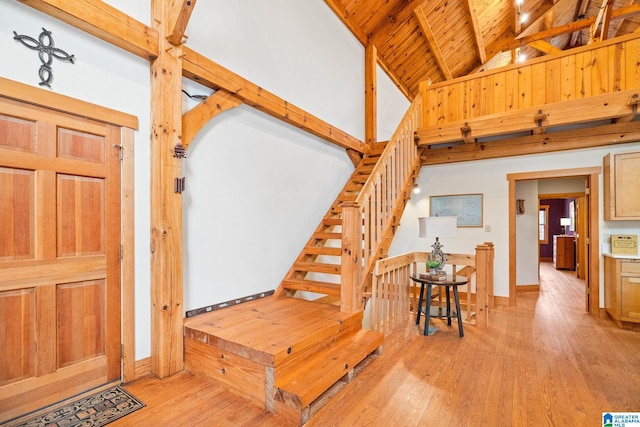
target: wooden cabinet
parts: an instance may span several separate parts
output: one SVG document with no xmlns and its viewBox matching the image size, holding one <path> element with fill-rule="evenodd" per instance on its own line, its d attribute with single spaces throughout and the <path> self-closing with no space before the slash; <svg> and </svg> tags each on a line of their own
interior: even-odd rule
<svg viewBox="0 0 640 427">
<path fill-rule="evenodd" d="M 609 154 L 604 157 L 603 166 L 604 172 L 603 176 L 604 184 L 604 214 L 605 220 L 640 220 L 640 187 L 637 182 L 640 182 L 640 152 L 632 152 L 628 153 Z"/>
<path fill-rule="evenodd" d="M 575 270 L 575 248 L 574 237 L 561 235 L 553 235 L 553 264 L 556 269 L 562 269 Z"/>
<path fill-rule="evenodd" d="M 640 259 L 620 258 L 615 258 L 611 256 L 604 256 L 604 272 L 605 306 L 606 312 L 619 327 L 633 329 L 640 329 Z"/>
</svg>

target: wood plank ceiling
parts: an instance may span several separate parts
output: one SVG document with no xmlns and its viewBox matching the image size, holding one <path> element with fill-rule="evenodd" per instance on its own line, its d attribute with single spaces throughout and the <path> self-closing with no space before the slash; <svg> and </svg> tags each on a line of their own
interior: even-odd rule
<svg viewBox="0 0 640 427">
<path fill-rule="evenodd" d="M 420 81 L 439 82 L 481 71 L 507 65 L 521 59 L 527 59 L 634 32 L 640 25 L 640 0 L 378 0 L 324 0 L 364 46 L 373 44 L 377 50 L 379 63 L 409 100 L 416 96 Z"/>
</svg>

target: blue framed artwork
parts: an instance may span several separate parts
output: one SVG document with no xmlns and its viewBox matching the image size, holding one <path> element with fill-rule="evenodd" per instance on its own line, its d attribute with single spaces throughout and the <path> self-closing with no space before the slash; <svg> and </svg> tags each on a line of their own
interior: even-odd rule
<svg viewBox="0 0 640 427">
<path fill-rule="evenodd" d="M 483 194 L 466 194 L 464 195 L 454 195 L 430 196 L 430 216 L 457 216 L 457 227 L 483 227 Z"/>
</svg>

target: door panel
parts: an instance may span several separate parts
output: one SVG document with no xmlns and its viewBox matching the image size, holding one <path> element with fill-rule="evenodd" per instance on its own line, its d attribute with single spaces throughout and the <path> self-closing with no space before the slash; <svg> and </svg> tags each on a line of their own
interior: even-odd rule
<svg viewBox="0 0 640 427">
<path fill-rule="evenodd" d="M 104 254 L 104 229 L 105 225 L 104 218 L 105 197 L 104 192 L 104 179 L 78 177 L 62 174 L 58 174 L 57 199 L 58 257 L 62 257 Z"/>
<path fill-rule="evenodd" d="M 3 363 L 0 363 L 0 387 L 35 375 L 35 324 L 36 306 L 35 287 L 17 290 L 0 292 L 0 342 L 4 343 L 3 350 Z"/>
<path fill-rule="evenodd" d="M 104 354 L 105 350 L 105 318 L 105 299 L 104 280 L 95 280 L 93 281 L 79 282 L 68 284 L 60 284 L 56 286 L 57 316 L 57 366 L 60 368 Z"/>
<path fill-rule="evenodd" d="M 0 237 L 0 262 L 4 260 L 15 259 L 33 258 L 35 253 L 34 215 L 35 175 L 34 171 L 0 167 L 0 188 L 4 189 L 2 194 L 4 199 L 0 204 Z"/>
<path fill-rule="evenodd" d="M 119 157 L 120 131 L 119 127 L 0 98 L 0 244 L 0 417 L 1 422 L 120 378 L 120 161 Z"/>
</svg>

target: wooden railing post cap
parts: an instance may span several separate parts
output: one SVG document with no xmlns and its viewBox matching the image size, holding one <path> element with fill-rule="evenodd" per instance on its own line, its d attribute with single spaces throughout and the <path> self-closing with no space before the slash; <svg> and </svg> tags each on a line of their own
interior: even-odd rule
<svg viewBox="0 0 640 427">
<path fill-rule="evenodd" d="M 493 242 L 485 242 L 482 244 L 480 244 L 476 246 L 476 249 L 486 249 L 493 248 L 494 245 Z"/>
</svg>

